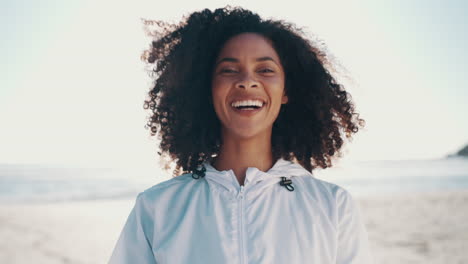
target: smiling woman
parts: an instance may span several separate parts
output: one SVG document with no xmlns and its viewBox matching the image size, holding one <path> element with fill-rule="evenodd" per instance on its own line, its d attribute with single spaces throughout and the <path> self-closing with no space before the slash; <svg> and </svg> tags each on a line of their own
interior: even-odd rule
<svg viewBox="0 0 468 264">
<path fill-rule="evenodd" d="M 212 94 L 214 109 L 221 123 L 221 136 L 222 142 L 220 153 L 213 163 L 220 170 L 233 168 L 240 184 L 244 183 L 245 173 L 242 167 L 237 167 L 232 164 L 225 164 L 227 160 L 236 160 L 236 164 L 243 163 L 247 165 L 256 165 L 265 170 L 271 167 L 271 136 L 273 124 L 278 115 L 281 105 L 286 103 L 288 98 L 284 91 L 285 75 L 278 55 L 268 40 L 259 34 L 249 33 L 243 33 L 233 37 L 225 43 L 218 56 L 212 79 Z"/>
<path fill-rule="evenodd" d="M 155 185 L 139 194 L 114 250 L 110 263 L 336 263 L 341 264 L 372 263 L 367 234 L 357 204 L 348 191 L 338 185 L 314 178 L 312 172 L 314 168 L 332 166 L 331 157 L 339 156 L 344 134 L 349 139 L 363 122 L 354 111 L 349 95 L 324 66 L 330 63 L 322 51 L 301 35 L 300 30 L 285 22 L 261 19 L 258 15 L 244 9 L 228 7 L 211 11 L 207 9 L 194 13 L 178 25 L 167 25 L 162 22 L 146 22 L 161 26 L 164 32 L 154 33 L 155 39 L 142 58 L 153 66 L 152 71 L 157 77 L 145 105 L 152 115 L 148 123 L 152 135 L 159 135 L 161 155 L 169 155 L 171 161 L 177 162 L 173 179 Z"/>
<path fill-rule="evenodd" d="M 230 48 L 224 46 L 230 39 L 243 33 L 251 33 L 262 37 L 270 54 L 259 53 L 260 46 L 251 46 L 249 53 L 256 52 L 254 60 L 260 59 L 258 66 L 271 66 L 260 70 L 266 73 L 255 77 L 265 76 L 272 70 L 283 71 L 284 89 L 289 102 L 281 107 L 278 118 L 273 122 L 271 144 L 273 157 L 270 163 L 282 157 L 288 160 L 295 160 L 309 171 L 316 167 L 326 168 L 333 165 L 332 159 L 341 156 L 340 151 L 344 143 L 343 136 L 350 138 L 365 123 L 354 110 L 349 93 L 334 79 L 326 65 L 333 65 L 321 48 L 302 36 L 301 30 L 286 22 L 269 20 L 264 21 L 257 15 L 238 8 L 225 8 L 212 11 L 207 9 L 192 14 L 178 25 L 170 25 L 160 21 L 147 21 L 147 25 L 157 25 L 156 30 L 147 29 L 156 38 L 142 57 L 151 67 L 152 72 L 157 78 L 144 107 L 150 109 L 152 115 L 147 125 L 151 130 L 151 135 L 157 135 L 161 140 L 160 146 L 162 155 L 168 155 L 170 160 L 176 162 L 175 177 L 185 172 L 192 172 L 205 161 L 216 159 L 223 144 L 222 124 L 215 107 L 219 102 L 214 102 L 212 94 L 212 82 L 229 79 L 218 77 L 243 76 L 246 72 L 246 58 L 234 57 L 232 53 L 221 56 L 221 52 L 236 52 L 235 45 L 243 45 L 239 41 L 229 43 Z M 244 93 L 259 95 L 265 100 L 266 93 L 253 90 Z M 222 65 L 223 75 L 218 74 Z M 277 60 L 268 60 L 266 56 Z M 277 77 L 278 73 L 270 73 Z"/>
</svg>

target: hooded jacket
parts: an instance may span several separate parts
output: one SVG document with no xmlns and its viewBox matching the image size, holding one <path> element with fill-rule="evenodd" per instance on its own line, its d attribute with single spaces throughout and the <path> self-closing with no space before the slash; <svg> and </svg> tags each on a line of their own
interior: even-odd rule
<svg viewBox="0 0 468 264">
<path fill-rule="evenodd" d="M 317 179 L 300 165 L 280 158 L 269 171 L 264 172 L 254 167 L 247 168 L 244 185 L 240 186 L 233 170 L 218 171 L 207 162 L 202 163 L 206 170 L 205 175 L 196 179 L 190 174 L 185 174 L 160 183 L 138 194 L 137 198 L 110 258 L 109 264 L 211 264 L 231 263 L 242 264 L 302 264 L 306 263 L 323 264 L 367 264 L 374 263 L 370 251 L 367 232 L 363 223 L 359 207 L 348 191 L 338 185 Z M 280 184 L 283 176 L 292 181 L 288 186 Z"/>
</svg>

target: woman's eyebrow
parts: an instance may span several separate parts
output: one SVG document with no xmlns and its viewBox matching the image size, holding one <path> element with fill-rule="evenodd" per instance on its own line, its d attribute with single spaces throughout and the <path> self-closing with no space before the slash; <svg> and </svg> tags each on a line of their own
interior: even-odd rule
<svg viewBox="0 0 468 264">
<path fill-rule="evenodd" d="M 230 57 L 226 57 L 221 59 L 215 64 L 217 65 L 223 62 L 239 62 L 239 60 L 235 58 Z"/>
<path fill-rule="evenodd" d="M 239 62 L 239 60 L 235 58 L 229 57 L 225 57 L 221 59 L 215 64 L 217 65 L 223 62 Z M 257 58 L 256 61 L 259 62 L 264 61 L 268 61 L 268 60 L 272 61 L 276 63 L 276 62 L 273 58 L 268 56 L 264 56 L 264 57 Z"/>
<path fill-rule="evenodd" d="M 264 56 L 266 57 L 261 57 L 256 59 L 257 62 L 263 61 L 267 61 L 269 60 L 275 62 L 276 62 L 274 59 L 268 56 Z"/>
<path fill-rule="evenodd" d="M 272 61 L 276 66 L 281 68 L 282 67 L 280 63 L 280 62 L 277 61 L 271 57 L 267 56 L 262 57 L 258 58 L 255 60 L 258 62 L 268 61 Z"/>
</svg>

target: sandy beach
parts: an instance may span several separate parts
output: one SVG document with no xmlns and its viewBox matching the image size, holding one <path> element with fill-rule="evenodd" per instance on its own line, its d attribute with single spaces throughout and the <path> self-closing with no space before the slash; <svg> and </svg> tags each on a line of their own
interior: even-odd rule
<svg viewBox="0 0 468 264">
<path fill-rule="evenodd" d="M 135 200 L 107 200 L 36 204 L 0 204 L 0 263 L 18 264 L 23 263 L 71 263 L 75 264 L 94 263 L 106 263 L 134 201 Z M 401 264 L 420 263 L 428 264 L 443 263 L 468 263 L 468 191 L 459 191 L 409 195 L 387 196 L 357 197 L 368 230 L 372 250 L 377 263 L 397 263 Z"/>
<path fill-rule="evenodd" d="M 377 263 L 385 264 L 390 263 L 409 264 L 415 263 L 434 264 L 445 263 L 456 264 L 468 263 L 468 191 L 443 192 L 427 194 L 402 195 L 395 197 L 370 197 L 359 200 L 361 209 L 363 212 L 371 244 Z"/>
</svg>

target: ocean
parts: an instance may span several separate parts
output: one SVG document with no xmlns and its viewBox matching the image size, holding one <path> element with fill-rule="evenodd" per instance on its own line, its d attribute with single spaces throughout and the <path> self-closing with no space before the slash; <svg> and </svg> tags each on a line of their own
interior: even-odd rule
<svg viewBox="0 0 468 264">
<path fill-rule="evenodd" d="M 0 164 L 0 203 L 20 203 L 65 202 L 73 200 L 122 199 L 135 198 L 138 193 L 160 182 L 172 178 L 168 174 L 156 169 L 147 169 L 137 168 L 133 169 L 111 168 L 80 168 L 41 166 L 36 165 Z M 313 174 L 317 178 L 342 186 L 356 196 L 381 195 L 386 195 L 468 189 L 468 158 L 448 158 L 446 159 L 421 160 L 377 161 L 362 161 L 343 164 L 324 170 L 314 170 Z"/>
<path fill-rule="evenodd" d="M 401 194 L 405 194 L 427 192 L 432 192 L 468 189 L 468 158 L 464 158 L 454 157 L 454 158 L 423 160 L 372 161 L 363 161 L 351 163 L 341 168 L 335 168 L 315 172 L 315 176 L 326 181 L 332 182 L 344 187 L 357 196 L 367 196 Z"/>
</svg>

